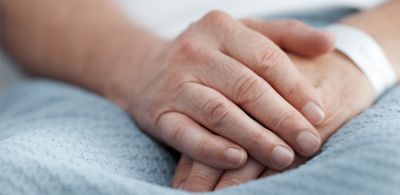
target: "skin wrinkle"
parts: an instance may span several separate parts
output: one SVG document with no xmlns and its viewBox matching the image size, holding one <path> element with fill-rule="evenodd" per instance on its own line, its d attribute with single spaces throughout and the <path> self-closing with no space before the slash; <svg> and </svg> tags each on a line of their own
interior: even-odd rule
<svg viewBox="0 0 400 195">
<path fill-rule="evenodd" d="M 130 102 L 119 104 L 128 106 L 127 110 L 147 132 L 157 127 L 150 116 L 154 116 L 168 106 L 172 97 L 176 97 L 176 91 L 170 89 L 179 84 L 166 80 L 166 76 L 175 76 L 179 78 L 176 82 L 187 82 L 178 75 L 193 74 L 193 79 L 200 75 L 197 69 L 184 69 L 187 62 L 196 60 L 195 56 L 203 58 L 209 58 L 213 56 L 196 56 L 196 44 L 204 44 L 204 49 L 211 48 L 215 51 L 232 43 L 229 49 L 233 51 L 224 54 L 235 59 L 247 57 L 244 52 L 252 51 L 257 44 L 264 42 L 272 44 L 273 40 L 269 41 L 254 29 L 246 27 L 223 12 L 212 12 L 202 20 L 193 24 L 183 35 L 188 41 L 186 47 L 191 47 L 189 51 L 173 51 L 173 45 L 182 46 L 179 42 L 170 42 L 162 39 L 137 27 L 109 1 L 103 0 L 90 0 L 84 1 L 74 0 L 64 1 L 61 5 L 50 0 L 26 1 L 10 1 L 4 1 L 3 5 L 12 11 L 7 11 L 7 20 L 2 28 L 7 30 L 6 37 L 7 44 L 6 48 L 27 70 L 36 75 L 58 79 L 75 84 L 107 97 L 112 97 L 106 89 L 118 88 L 117 99 Z M 367 93 L 364 99 L 356 101 L 350 98 L 354 92 L 366 93 L 369 86 L 362 82 L 366 78 L 353 78 L 343 85 L 338 78 L 326 77 L 328 86 L 345 92 L 331 95 L 326 102 L 345 101 L 339 98 L 335 100 L 329 99 L 336 95 L 341 95 L 354 102 L 348 102 L 344 104 L 353 106 L 354 110 L 346 109 L 332 118 L 332 123 L 320 128 L 321 133 L 329 134 L 332 127 L 340 125 L 345 119 L 346 115 L 353 115 L 362 110 L 370 99 Z M 371 27 L 365 24 L 348 21 L 349 23 L 371 32 L 388 52 L 389 56 L 394 63 L 397 59 L 392 50 L 396 44 L 388 40 L 390 34 L 395 35 L 399 34 L 395 20 L 384 21 L 385 15 L 396 19 L 398 10 L 390 7 L 398 8 L 398 1 L 394 1 L 390 6 L 381 8 L 386 10 L 380 14 L 369 12 L 363 16 L 365 21 L 374 21 L 374 17 L 382 15 L 381 22 L 373 24 L 379 27 Z M 236 115 L 229 119 L 230 123 L 220 124 L 234 135 L 241 133 L 244 129 L 233 129 L 239 127 L 264 125 L 268 126 L 271 121 L 265 121 L 266 124 L 260 124 L 250 116 L 257 109 L 247 110 L 248 116 L 239 111 L 246 108 L 238 107 L 226 97 L 227 102 L 240 113 L 240 117 Z M 307 61 L 303 63 L 317 66 L 326 63 L 337 62 L 346 65 L 352 64 L 346 61 L 336 61 L 338 56 L 333 54 L 326 56 L 320 61 Z M 252 37 L 253 43 L 240 50 L 234 50 L 244 43 L 241 39 L 224 39 L 237 35 L 240 31 L 244 37 Z M 63 17 L 66 12 L 81 20 L 67 21 L 61 26 L 58 17 L 47 17 L 53 14 Z M 330 64 L 330 74 L 348 70 L 337 64 Z M 191 60 L 183 61 L 171 61 L 167 57 L 183 55 Z M 195 120 L 201 121 L 196 110 L 187 115 Z M 357 88 L 348 89 L 347 84 L 360 82 Z M 153 56 L 153 51 L 166 52 L 165 56 Z M 214 86 L 204 86 L 223 97 Z M 272 105 L 285 105 L 278 102 L 271 102 L 267 99 L 259 102 L 267 102 Z M 387 29 L 388 33 L 383 36 L 376 29 Z M 295 54 L 297 48 L 291 48 L 287 46 L 286 50 Z M 286 27 L 271 33 L 280 33 L 291 26 L 282 26 Z M 201 37 L 203 41 L 196 42 L 190 41 Z M 214 45 L 207 44 L 207 40 L 214 40 Z M 306 84 L 308 80 L 304 80 L 295 82 Z M 223 86 L 218 86 L 221 91 L 228 89 Z M 242 65 L 251 60 L 242 59 Z M 278 109 L 269 112 L 274 113 L 283 111 Z M 176 67 L 179 71 L 167 72 Z M 310 90 L 304 94 L 313 93 L 310 83 Z M 207 67 L 210 73 L 214 71 L 211 67 Z M 222 37 L 226 32 L 231 33 L 226 37 Z M 286 82 L 294 77 L 285 77 Z M 292 67 L 290 71 L 296 72 L 298 70 Z M 272 59 L 279 62 L 284 58 Z M 275 24 L 274 29 L 279 29 L 279 25 Z M 292 97 L 284 97 L 283 102 Z M 264 22 L 266 27 L 272 23 Z M 154 103 L 161 106 L 154 108 Z M 258 107 L 266 107 L 261 103 Z M 151 112 L 144 116 L 143 112 Z M 24 20 L 28 17 L 33 21 Z M 355 76 L 362 73 L 354 72 Z M 349 75 L 341 74 L 342 78 Z M 336 105 L 330 105 L 333 110 Z M 256 157 L 258 152 L 252 152 Z M 192 157 L 197 154 L 187 154 Z M 215 86 L 221 82 L 214 82 Z M 296 97 L 297 101 L 303 97 Z M 269 162 L 264 162 L 267 167 Z M 280 54 L 286 56 L 285 52 Z M 362 89 L 366 91 L 356 91 Z"/>
<path fill-rule="evenodd" d="M 231 36 L 251 34 L 260 34 L 248 28 L 225 13 L 216 11 L 212 12 L 201 20 L 195 23 L 175 41 L 165 41 L 131 24 L 128 18 L 106 0 L 88 0 L 83 2 L 76 0 L 71 0 L 61 6 L 49 0 L 40 0 L 32 4 L 24 4 L 19 1 L 8 1 L 8 6 L 15 13 L 16 23 L 11 24 L 27 29 L 13 34 L 21 36 L 11 49 L 18 59 L 22 59 L 21 64 L 36 75 L 59 79 L 79 85 L 114 100 L 133 116 L 137 123 L 148 133 L 155 133 L 154 129 L 161 130 L 153 119 L 168 108 L 185 103 L 182 99 L 174 99 L 177 89 L 182 83 L 189 82 L 180 75 L 189 75 L 193 78 L 201 77 L 205 80 L 206 76 L 199 74 L 199 70 L 186 65 L 196 65 L 207 59 L 219 60 L 223 54 L 217 49 L 223 47 L 234 47 L 239 43 L 237 39 L 229 40 L 220 36 L 229 32 Z M 227 79 L 222 79 L 218 76 L 214 76 L 213 86 L 207 85 L 201 86 L 207 89 L 204 96 L 193 98 L 224 98 L 224 105 L 229 105 L 234 111 L 227 112 L 226 119 L 231 122 L 218 125 L 210 126 L 209 131 L 225 131 L 236 132 L 231 134 L 231 139 L 226 139 L 227 143 L 233 144 L 234 140 L 242 140 L 237 135 L 243 130 L 235 127 L 255 126 L 257 130 L 249 131 L 253 133 L 264 130 L 261 126 L 232 102 L 232 98 L 225 97 L 217 91 L 224 91 L 226 96 L 230 95 L 229 87 L 221 86 L 221 80 L 226 81 L 241 75 L 233 75 L 222 67 L 221 70 L 226 72 Z M 191 110 L 186 106 L 173 111 L 183 113 L 203 127 L 207 125 L 204 116 L 195 109 Z M 30 43 L 41 47 L 36 48 L 40 57 L 32 56 L 27 47 Z M 242 65 L 239 61 L 235 61 L 238 70 L 236 74 L 246 70 L 248 75 L 253 73 L 250 69 Z M 256 36 L 254 42 L 265 42 L 272 45 L 272 41 L 267 41 L 266 37 Z M 32 14 L 31 18 L 35 21 L 35 26 L 22 19 L 27 14 Z M 84 17 L 80 20 L 66 19 L 65 13 L 73 13 L 74 18 Z M 215 67 L 210 64 L 205 64 L 203 68 L 213 73 Z M 254 148 L 251 154 L 261 155 L 261 148 Z M 213 55 L 197 52 L 200 50 L 214 51 Z M 50 12 L 41 13 L 36 10 L 44 8 Z M 35 43 L 41 40 L 46 40 L 44 46 Z M 243 56 L 239 51 L 236 56 L 223 56 L 235 58 Z M 47 17 L 53 12 L 60 17 Z M 207 44 L 209 39 L 215 40 L 214 44 Z M 22 11 L 18 8 L 23 5 L 27 10 Z M 251 113 L 256 108 L 250 108 L 247 113 Z M 216 154 L 222 151 L 208 151 Z M 96 13 L 106 13 L 97 17 Z M 199 36 L 207 41 L 199 41 Z M 24 63 L 24 61 L 33 61 L 33 63 Z M 200 153 L 191 153 L 192 157 Z M 54 28 L 58 31 L 45 30 Z M 50 53 L 47 58 L 43 53 Z M 207 100 L 196 100 L 201 103 Z M 235 45 L 227 45 L 231 41 Z M 311 85 L 305 81 L 303 85 Z M 269 93 L 277 93 L 273 89 Z M 25 33 L 31 30 L 35 33 Z M 47 23 L 40 23 L 41 19 Z M 27 44 L 20 45 L 21 41 Z M 271 163 L 265 160 L 266 165 Z M 211 159 L 200 159 L 206 161 Z M 281 26 L 281 30 L 286 30 Z M 191 104 L 194 102 L 185 102 Z"/>
</svg>

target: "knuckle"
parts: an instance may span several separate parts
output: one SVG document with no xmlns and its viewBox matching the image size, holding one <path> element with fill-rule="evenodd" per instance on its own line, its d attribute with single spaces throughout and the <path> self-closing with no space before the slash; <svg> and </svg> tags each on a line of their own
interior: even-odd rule
<svg viewBox="0 0 400 195">
<path fill-rule="evenodd" d="M 304 28 L 308 26 L 303 22 L 299 20 L 293 19 L 288 20 L 284 21 L 285 25 L 286 26 L 290 28 Z"/>
<path fill-rule="evenodd" d="M 255 24 L 257 21 L 254 19 L 250 18 L 246 18 L 241 20 L 240 20 L 243 24 L 247 26 L 251 26 Z"/>
<path fill-rule="evenodd" d="M 225 21 L 230 19 L 230 16 L 226 13 L 222 11 L 216 10 L 214 10 L 209 12 L 204 16 L 203 20 L 212 22 L 221 21 Z"/>
<path fill-rule="evenodd" d="M 271 122 L 271 128 L 275 130 L 279 130 L 282 131 L 286 129 L 286 124 L 293 124 L 293 121 L 296 121 L 296 113 L 295 115 L 294 111 L 288 110 L 287 111 L 283 111 L 281 114 L 275 115 L 278 117 L 273 118 Z"/>
<path fill-rule="evenodd" d="M 200 98 L 205 95 L 199 91 L 196 86 L 197 84 L 195 75 L 189 73 L 184 71 L 176 71 L 172 74 L 166 73 L 163 83 L 162 89 L 161 93 L 166 92 L 171 93 L 166 96 L 162 96 L 162 99 L 157 102 L 153 105 L 157 109 L 162 111 L 164 110 L 177 112 L 178 107 L 185 104 L 192 104 L 197 101 L 197 98 Z M 189 107 L 184 107 L 185 111 L 190 110 Z M 171 102 L 167 104 L 164 102 Z M 184 69 L 186 68 L 181 68 Z"/>
<path fill-rule="evenodd" d="M 254 102 L 258 102 L 261 98 L 264 93 L 265 89 L 265 86 L 262 79 L 259 78 L 254 76 L 243 76 L 233 84 L 234 97 L 237 97 L 237 103 L 244 106 Z"/>
<path fill-rule="evenodd" d="M 210 25 L 216 28 L 217 29 L 221 30 L 226 33 L 231 32 L 233 29 L 234 20 L 231 16 L 224 12 L 216 10 L 217 11 L 212 11 L 205 15 L 201 21 L 205 23 L 206 25 Z"/>
<path fill-rule="evenodd" d="M 209 178 L 205 175 L 196 174 L 196 175 L 191 176 L 192 178 L 193 183 L 197 186 L 209 186 L 213 185 L 209 182 Z"/>
<path fill-rule="evenodd" d="M 200 64 L 207 64 L 207 62 L 211 60 L 210 51 L 204 43 L 204 42 L 200 41 L 200 40 L 197 35 L 194 35 L 190 33 L 188 33 L 178 37 L 173 43 L 170 49 L 170 56 L 169 60 L 177 64 L 182 64 L 182 62 L 190 61 L 189 62 L 191 63 L 183 63 L 186 65 L 192 65 L 196 66 Z"/>
<path fill-rule="evenodd" d="M 183 138 L 185 134 L 185 130 L 181 125 L 177 125 L 175 129 L 173 129 L 170 133 L 171 140 L 175 143 L 181 143 Z"/>
<path fill-rule="evenodd" d="M 293 84 L 289 84 L 287 85 L 285 90 L 286 92 L 287 97 L 296 97 L 298 91 L 298 89 L 300 89 L 299 83 L 297 82 Z"/>
<path fill-rule="evenodd" d="M 177 123 L 172 122 L 164 128 L 161 132 L 161 138 L 168 143 L 172 144 L 170 145 L 178 146 L 181 144 L 183 139 L 185 135 L 185 130 L 183 126 Z"/>
<path fill-rule="evenodd" d="M 230 106 L 221 99 L 214 99 L 216 100 L 211 100 L 206 102 L 203 107 L 202 110 L 204 118 L 206 122 L 212 130 L 213 129 L 218 129 L 223 126 L 227 121 L 229 113 L 230 115 L 231 110 Z"/>
<path fill-rule="evenodd" d="M 250 134 L 247 138 L 247 143 L 248 143 L 255 148 L 263 148 L 263 146 L 267 143 L 269 143 L 265 141 L 267 140 L 266 137 L 265 133 L 260 131 L 257 131 L 257 132 Z"/>
<path fill-rule="evenodd" d="M 239 176 L 233 175 L 229 175 L 231 176 L 228 176 L 221 181 L 219 185 L 225 187 L 238 185 L 244 182 L 243 179 L 242 180 Z"/>
<path fill-rule="evenodd" d="M 203 169 L 205 168 L 198 167 L 194 167 L 193 170 L 194 174 L 190 176 L 190 182 L 198 186 L 209 186 L 213 185 L 211 182 L 212 180 L 210 171 Z"/>
<path fill-rule="evenodd" d="M 280 63 L 282 59 L 278 50 L 279 49 L 272 46 L 266 46 L 262 49 L 261 49 L 259 53 L 255 55 L 255 58 L 254 63 L 256 71 L 262 74 L 270 74 L 274 72 Z"/>
<path fill-rule="evenodd" d="M 173 50 L 176 55 L 183 56 L 187 57 L 187 55 L 191 56 L 198 53 L 198 51 L 200 51 L 201 50 L 199 45 L 191 35 L 182 35 L 175 40 L 175 42 Z"/>
<path fill-rule="evenodd" d="M 202 138 L 197 147 L 197 153 L 198 151 L 199 158 L 204 159 L 208 159 L 209 155 L 209 151 L 208 148 L 210 147 L 208 147 L 210 143 L 209 142 L 207 138 Z"/>
</svg>

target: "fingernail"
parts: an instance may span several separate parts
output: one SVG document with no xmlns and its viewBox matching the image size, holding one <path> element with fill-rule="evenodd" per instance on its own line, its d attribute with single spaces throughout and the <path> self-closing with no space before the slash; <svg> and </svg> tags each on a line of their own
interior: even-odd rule
<svg viewBox="0 0 400 195">
<path fill-rule="evenodd" d="M 183 189 L 184 188 L 185 180 L 181 182 L 177 187 L 177 189 Z"/>
<path fill-rule="evenodd" d="M 302 111 L 302 112 L 309 121 L 313 124 L 317 124 L 323 121 L 325 117 L 325 113 L 324 112 L 316 103 L 312 102 L 309 102 L 303 106 Z"/>
<path fill-rule="evenodd" d="M 306 155 L 310 155 L 316 152 L 318 149 L 320 145 L 320 138 L 319 138 L 313 134 L 307 131 L 303 131 L 297 136 L 296 140 L 298 145 L 301 149 Z"/>
<path fill-rule="evenodd" d="M 237 166 L 241 165 L 245 157 L 244 153 L 240 150 L 235 148 L 228 148 L 224 153 L 226 159 L 234 165 Z"/>
<path fill-rule="evenodd" d="M 279 168 L 284 168 L 286 167 L 293 161 L 294 155 L 290 150 L 285 147 L 281 146 L 276 146 L 273 150 L 271 155 L 274 162 Z"/>
</svg>

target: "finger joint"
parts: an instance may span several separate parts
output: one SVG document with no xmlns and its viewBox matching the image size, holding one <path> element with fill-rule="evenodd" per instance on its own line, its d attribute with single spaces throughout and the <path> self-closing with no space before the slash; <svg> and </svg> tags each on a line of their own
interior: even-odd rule
<svg viewBox="0 0 400 195">
<path fill-rule="evenodd" d="M 235 82 L 234 87 L 234 97 L 237 98 L 237 102 L 239 105 L 246 106 L 254 102 L 259 102 L 259 101 L 262 97 L 264 95 L 265 89 L 265 84 L 264 84 L 262 79 L 260 79 L 255 76 L 254 77 L 244 76 L 239 79 L 239 80 Z"/>
<path fill-rule="evenodd" d="M 219 129 L 225 125 L 227 121 L 228 117 L 231 112 L 231 108 L 224 101 L 220 100 L 211 100 L 204 104 L 202 111 L 206 122 L 211 129 Z"/>
</svg>

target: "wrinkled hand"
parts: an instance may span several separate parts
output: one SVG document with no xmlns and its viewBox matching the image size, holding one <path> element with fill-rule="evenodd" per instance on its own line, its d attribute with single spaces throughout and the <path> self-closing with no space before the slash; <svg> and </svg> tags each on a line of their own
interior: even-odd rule
<svg viewBox="0 0 400 195">
<path fill-rule="evenodd" d="M 294 157 L 294 151 L 304 156 L 309 156 L 317 152 L 320 146 L 320 136 L 312 124 L 317 124 L 324 120 L 325 109 L 321 100 L 310 82 L 305 78 L 281 49 L 308 56 L 318 55 L 332 49 L 332 40 L 327 34 L 314 30 L 299 22 L 281 21 L 262 23 L 262 28 L 267 29 L 270 39 L 244 24 L 261 24 L 256 21 L 240 22 L 221 12 L 214 11 L 193 24 L 174 41 L 155 47 L 141 62 L 141 67 L 133 67 L 128 63 L 120 67 L 112 75 L 118 75 L 113 79 L 115 84 L 109 97 L 131 113 L 140 126 L 148 133 L 184 154 L 197 161 L 217 168 L 230 169 L 243 166 L 247 159 L 247 152 L 256 160 L 266 166 L 279 170 L 289 165 Z M 132 89 L 132 82 L 136 87 Z M 130 70 L 142 70 L 137 72 Z"/>
<path fill-rule="evenodd" d="M 371 85 L 361 71 L 354 66 L 352 62 L 337 52 L 333 52 L 318 58 L 309 59 L 292 56 L 294 62 L 305 75 L 309 78 L 320 94 L 326 106 L 326 120 L 317 126 L 323 142 L 332 134 L 335 132 L 338 127 L 372 104 L 373 98 L 373 93 Z M 209 191 L 243 183 L 256 178 L 268 176 L 277 173 L 277 172 L 259 163 L 255 160 L 250 158 L 243 167 L 233 170 L 223 170 L 212 168 L 200 163 L 194 162 L 189 158 L 182 156 L 177 169 L 173 186 L 185 189 L 191 191 Z M 294 168 L 304 163 L 307 159 L 298 156 L 290 168 Z"/>
</svg>

